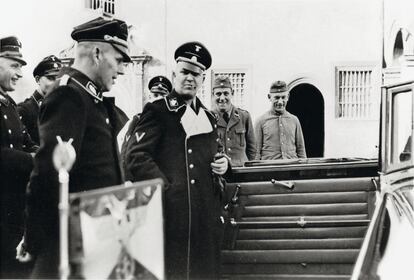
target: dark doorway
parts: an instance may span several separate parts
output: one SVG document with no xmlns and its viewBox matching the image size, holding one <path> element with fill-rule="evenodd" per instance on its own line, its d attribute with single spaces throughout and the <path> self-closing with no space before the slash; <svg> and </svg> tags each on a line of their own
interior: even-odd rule
<svg viewBox="0 0 414 280">
<path fill-rule="evenodd" d="M 298 117 L 300 121 L 304 135 L 306 151 L 308 157 L 323 157 L 324 153 L 324 101 L 321 92 L 311 84 L 303 83 L 291 88 L 289 101 L 287 105 L 287 110 Z"/>
</svg>

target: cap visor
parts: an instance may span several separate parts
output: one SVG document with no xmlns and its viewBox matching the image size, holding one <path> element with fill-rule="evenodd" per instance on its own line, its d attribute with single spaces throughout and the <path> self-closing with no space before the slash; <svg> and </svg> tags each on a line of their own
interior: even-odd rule
<svg viewBox="0 0 414 280">
<path fill-rule="evenodd" d="M 122 46 L 117 44 L 111 44 L 116 50 L 122 54 L 124 61 L 125 62 L 130 63 L 128 62 L 132 62 L 132 61 L 129 55 L 128 48 Z"/>
<path fill-rule="evenodd" d="M 26 60 L 25 62 L 22 58 L 13 56 L 3 56 L 3 57 L 13 60 L 18 61 L 23 66 L 27 65 Z"/>
<path fill-rule="evenodd" d="M 189 71 L 201 74 L 203 71 L 203 70 L 200 66 L 189 61 L 180 60 L 176 63 L 182 65 L 182 67 Z"/>
</svg>

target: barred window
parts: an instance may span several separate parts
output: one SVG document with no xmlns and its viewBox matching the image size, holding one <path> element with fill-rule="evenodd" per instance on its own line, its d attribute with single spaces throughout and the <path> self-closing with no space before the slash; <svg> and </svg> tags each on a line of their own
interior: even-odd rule
<svg viewBox="0 0 414 280">
<path fill-rule="evenodd" d="M 104 15 L 108 15 L 110 16 L 115 15 L 115 0 L 87 0 L 86 3 L 86 8 L 88 8 L 94 10 L 101 10 L 102 14 Z"/>
<path fill-rule="evenodd" d="M 213 83 L 215 78 L 220 75 L 228 76 L 230 80 L 234 91 L 233 104 L 237 107 L 245 108 L 246 103 L 245 92 L 246 85 L 245 81 L 246 77 L 246 71 L 238 71 L 234 72 L 230 71 L 216 71 L 212 71 L 213 76 L 212 83 Z"/>
<path fill-rule="evenodd" d="M 373 85 L 373 67 L 336 67 L 336 118 L 345 119 L 363 119 L 372 118 L 375 110 L 374 106 Z"/>
<path fill-rule="evenodd" d="M 243 109 L 248 109 L 248 104 L 249 102 L 247 98 L 249 71 L 247 68 L 236 68 L 238 69 L 230 68 L 222 68 L 218 69 L 213 69 L 204 73 L 204 82 L 200 91 L 197 95 L 202 102 L 207 108 L 214 109 L 214 107 L 212 104 L 212 87 L 215 77 L 220 75 L 224 75 L 229 77 L 233 87 L 234 91 L 233 103 L 234 105 Z"/>
</svg>

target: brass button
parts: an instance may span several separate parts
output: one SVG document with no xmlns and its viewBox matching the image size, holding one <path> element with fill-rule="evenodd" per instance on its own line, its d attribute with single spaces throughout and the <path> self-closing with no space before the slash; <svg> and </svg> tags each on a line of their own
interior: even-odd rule
<svg viewBox="0 0 414 280">
<path fill-rule="evenodd" d="M 193 163 L 192 165 L 191 163 L 189 166 L 190 169 L 193 169 L 194 167 Z"/>
<path fill-rule="evenodd" d="M 191 154 L 192 153 L 192 149 L 188 149 L 188 154 Z"/>
<path fill-rule="evenodd" d="M 7 115 L 4 115 L 4 119 L 8 120 L 7 119 Z"/>
<path fill-rule="evenodd" d="M 13 148 L 14 147 L 13 144 L 10 144 L 10 148 Z"/>
<path fill-rule="evenodd" d="M 191 179 L 190 183 L 193 184 L 195 184 L 195 180 L 193 179 Z"/>
<path fill-rule="evenodd" d="M 108 125 L 109 123 L 109 119 L 107 117 L 105 120 Z"/>
<path fill-rule="evenodd" d="M 12 132 L 10 128 L 8 131 L 9 134 L 12 134 Z"/>
</svg>

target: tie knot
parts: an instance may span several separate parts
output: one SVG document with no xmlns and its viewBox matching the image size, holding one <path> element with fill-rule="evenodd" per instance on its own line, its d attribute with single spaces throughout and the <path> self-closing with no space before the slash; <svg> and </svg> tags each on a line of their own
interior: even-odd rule
<svg viewBox="0 0 414 280">
<path fill-rule="evenodd" d="M 223 118 L 227 124 L 229 121 L 229 115 L 226 111 L 225 113 L 224 111 Z"/>
</svg>

